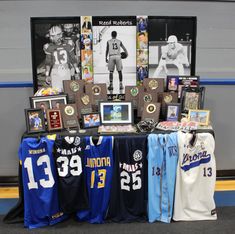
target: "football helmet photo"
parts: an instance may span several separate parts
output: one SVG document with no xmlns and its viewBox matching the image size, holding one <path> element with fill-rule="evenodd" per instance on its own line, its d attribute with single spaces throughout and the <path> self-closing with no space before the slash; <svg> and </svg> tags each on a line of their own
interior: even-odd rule
<svg viewBox="0 0 235 234">
<path fill-rule="evenodd" d="M 49 31 L 49 37 L 52 43 L 59 44 L 62 42 L 62 31 L 61 26 L 57 25 L 56 26 L 52 26 Z"/>
</svg>

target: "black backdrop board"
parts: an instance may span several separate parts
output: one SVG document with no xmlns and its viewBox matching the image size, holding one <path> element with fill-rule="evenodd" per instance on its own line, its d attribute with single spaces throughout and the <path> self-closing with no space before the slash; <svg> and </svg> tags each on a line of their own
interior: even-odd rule
<svg viewBox="0 0 235 234">
<path fill-rule="evenodd" d="M 33 78 L 34 92 L 36 92 L 39 88 L 43 87 L 47 87 L 51 86 L 50 79 L 46 79 L 46 73 L 45 58 L 46 60 L 45 46 L 50 43 L 49 31 L 54 25 L 61 27 L 62 33 L 63 42 L 67 44 L 68 42 L 74 48 L 73 53 L 74 51 L 75 63 L 79 70 L 75 71 L 74 67 L 71 67 L 71 64 L 67 63 L 67 56 L 61 49 L 57 58 L 54 54 L 54 64 L 58 66 L 62 64 L 67 64 L 70 72 L 70 77 L 73 79 L 79 79 L 80 77 L 80 17 L 31 17 L 31 38 L 32 60 Z"/>
<path fill-rule="evenodd" d="M 110 83 L 110 70 L 113 70 L 113 89 L 107 94 L 123 94 L 126 85 L 136 85 L 136 16 L 92 16 L 93 28 L 93 55 L 94 77 L 94 83 L 107 83 L 107 88 Z M 127 58 L 123 59 L 115 55 L 119 49 L 120 46 L 120 52 L 125 52 L 125 48 L 128 54 Z M 117 71 L 117 67 L 122 67 L 118 69 L 122 72 L 122 83 L 124 87 L 120 91 L 120 75 Z M 116 32 L 116 38 L 119 42 L 111 41 L 113 32 Z M 108 50 L 108 55 L 107 52 L 107 45 L 109 45 Z M 112 67 L 115 62 L 116 66 Z M 120 40 L 122 44 L 119 44 Z M 120 64 L 121 61 L 122 66 Z"/>
<path fill-rule="evenodd" d="M 167 75 L 195 75 L 196 47 L 196 31 L 197 21 L 196 17 L 176 16 L 149 16 L 148 19 L 149 45 L 149 77 L 156 78 L 166 78 Z M 175 48 L 170 47 L 174 43 L 176 44 Z M 164 62 L 166 63 L 166 67 L 164 67 Z"/>
</svg>

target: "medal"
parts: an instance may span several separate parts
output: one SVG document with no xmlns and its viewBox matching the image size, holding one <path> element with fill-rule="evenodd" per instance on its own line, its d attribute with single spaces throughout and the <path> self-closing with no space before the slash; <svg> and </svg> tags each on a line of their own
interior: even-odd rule
<svg viewBox="0 0 235 234">
<path fill-rule="evenodd" d="M 101 90 L 100 86 L 96 85 L 92 87 L 92 90 L 93 94 L 97 96 L 98 95 L 100 95 L 101 91 Z"/>
<path fill-rule="evenodd" d="M 84 95 L 81 99 L 82 103 L 85 105 L 87 105 L 89 103 L 90 99 L 88 95 Z"/>
<path fill-rule="evenodd" d="M 150 89 L 153 90 L 158 88 L 158 81 L 154 80 L 151 80 L 148 85 L 149 85 Z"/>
<path fill-rule="evenodd" d="M 150 112 L 150 114 L 155 112 L 156 110 L 156 106 L 153 104 L 149 104 L 146 109 L 149 114 Z"/>
<path fill-rule="evenodd" d="M 137 96 L 139 92 L 138 88 L 136 87 L 132 87 L 134 88 L 131 88 L 130 92 L 133 97 Z"/>
<path fill-rule="evenodd" d="M 77 81 L 72 81 L 70 84 L 70 88 L 73 92 L 77 92 L 79 89 L 80 88 L 79 83 L 75 82 Z"/>
<path fill-rule="evenodd" d="M 71 106 L 66 106 L 65 109 L 65 113 L 70 116 L 74 114 L 74 112 L 75 112 L 73 107 Z"/>
<path fill-rule="evenodd" d="M 145 94 L 143 98 L 144 100 L 144 102 L 151 102 L 152 100 L 152 95 L 150 94 Z"/>
<path fill-rule="evenodd" d="M 170 103 L 172 100 L 172 96 L 169 94 L 168 96 L 167 94 L 164 98 L 165 103 Z"/>
</svg>

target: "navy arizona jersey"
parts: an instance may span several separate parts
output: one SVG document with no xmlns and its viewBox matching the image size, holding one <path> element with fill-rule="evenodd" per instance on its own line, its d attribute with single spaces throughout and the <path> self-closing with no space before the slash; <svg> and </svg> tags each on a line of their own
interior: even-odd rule
<svg viewBox="0 0 235 234">
<path fill-rule="evenodd" d="M 89 208 L 88 203 L 88 197 L 83 166 L 84 157 L 83 153 L 85 144 L 84 143 L 84 139 L 77 136 L 57 136 L 54 146 L 55 146 L 55 159 L 57 168 L 58 176 L 58 185 L 60 206 L 63 212 L 68 213 L 76 212 L 80 210 Z"/>
<path fill-rule="evenodd" d="M 121 221 L 126 222 L 136 221 L 140 220 L 145 219 L 146 215 L 147 197 L 147 165 L 146 161 L 147 149 L 147 137 L 144 135 L 137 136 L 119 136 L 115 137 L 114 142 L 114 156 L 115 160 L 114 169 L 114 173 L 112 183 L 111 196 L 108 214 L 108 218 L 114 221 L 119 222 Z"/>
<path fill-rule="evenodd" d="M 54 140 L 50 139 L 46 137 L 41 137 L 40 139 L 34 138 L 24 138 L 21 143 L 19 150 L 19 157 L 22 164 L 22 175 L 24 194 L 24 223 L 25 227 L 31 228 L 35 228 L 54 224 L 64 219 L 65 217 L 59 208 L 57 185 L 56 169 L 54 163 L 53 152 Z"/>
<path fill-rule="evenodd" d="M 87 187 L 88 188 L 89 200 L 90 209 L 78 212 L 77 215 L 78 219 L 83 221 L 87 221 L 91 223 L 103 223 L 107 210 L 110 197 L 110 190 L 112 178 L 113 164 L 113 136 L 100 136 L 96 145 L 91 137 L 85 137 L 86 143 L 86 147 L 84 152 L 85 158 L 85 171 Z"/>
</svg>

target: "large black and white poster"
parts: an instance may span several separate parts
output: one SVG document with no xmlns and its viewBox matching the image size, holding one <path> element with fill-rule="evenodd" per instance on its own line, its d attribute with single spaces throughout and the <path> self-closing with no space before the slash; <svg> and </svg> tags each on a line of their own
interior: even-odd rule
<svg viewBox="0 0 235 234">
<path fill-rule="evenodd" d="M 196 17 L 167 17 L 149 16 L 148 19 L 149 45 L 149 78 L 166 78 L 167 75 L 195 75 L 195 61 L 196 53 L 195 55 L 196 41 Z"/>
<path fill-rule="evenodd" d="M 92 17 L 93 25 L 93 59 L 94 79 L 94 83 L 106 83 L 108 88 L 108 94 L 120 94 L 124 92 L 126 85 L 136 85 L 136 16 L 130 16 L 132 17 L 126 16 L 110 17 Z"/>
<path fill-rule="evenodd" d="M 58 89 L 59 93 L 63 91 L 63 80 L 80 79 L 80 17 L 54 17 L 46 18 L 31 18 L 31 32 L 32 54 L 33 77 L 34 83 L 34 93 L 41 87 L 52 87 Z"/>
</svg>

